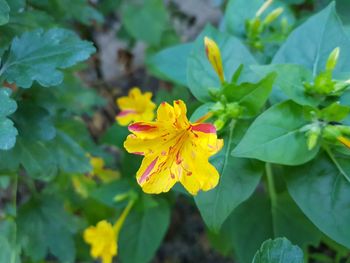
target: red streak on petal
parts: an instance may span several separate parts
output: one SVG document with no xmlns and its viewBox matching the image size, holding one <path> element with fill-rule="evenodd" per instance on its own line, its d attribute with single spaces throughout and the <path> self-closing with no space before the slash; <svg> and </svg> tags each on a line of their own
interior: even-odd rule
<svg viewBox="0 0 350 263">
<path fill-rule="evenodd" d="M 194 125 L 193 124 L 192 129 L 193 131 L 197 131 L 205 133 L 216 133 L 216 129 L 214 125 L 206 123 L 202 123 Z"/>
<path fill-rule="evenodd" d="M 134 131 L 139 132 L 144 131 L 148 131 L 152 129 L 154 129 L 157 127 L 155 126 L 149 125 L 147 124 L 139 123 L 135 123 L 128 126 L 129 131 Z"/>
<path fill-rule="evenodd" d="M 124 110 L 120 112 L 117 116 L 118 117 L 123 117 L 130 114 L 136 113 L 136 111 L 134 110 Z"/>
<path fill-rule="evenodd" d="M 133 154 L 140 155 L 144 155 L 144 152 L 133 152 Z"/>
<path fill-rule="evenodd" d="M 158 157 L 154 159 L 146 169 L 142 175 L 139 180 L 140 185 L 141 184 L 146 180 L 153 169 L 158 159 Z"/>
</svg>

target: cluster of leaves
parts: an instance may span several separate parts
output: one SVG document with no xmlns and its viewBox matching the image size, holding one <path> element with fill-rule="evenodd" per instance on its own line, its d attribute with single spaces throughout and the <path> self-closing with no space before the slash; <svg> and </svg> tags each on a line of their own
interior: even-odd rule
<svg viewBox="0 0 350 263">
<path fill-rule="evenodd" d="M 133 177 L 141 161 L 123 151 L 123 142 L 128 130 L 115 124 L 96 142 L 91 137 L 82 118 L 90 118 L 97 107 L 105 105 L 105 100 L 78 78 L 77 72 L 86 66 L 82 63 L 97 51 L 92 43 L 83 40 L 68 27 L 88 29 L 92 24 L 99 23 L 114 9 L 120 17 L 122 26 L 118 35 L 131 43 L 142 41 L 148 45 L 147 67 L 152 74 L 175 84 L 172 93 L 159 92 L 155 101 L 179 99 L 191 101 L 186 86 L 198 101 L 190 106 L 202 105 L 192 114 L 193 121 L 209 111 L 214 112 L 213 121 L 222 128 L 219 135 L 225 140 L 224 149 L 211 160 L 221 174 L 219 185 L 211 191 L 198 194 L 194 199 L 206 225 L 212 245 L 225 255 L 232 256 L 240 262 L 303 262 L 303 258 L 317 258 L 317 254 L 308 252 L 310 247 L 325 243 L 335 251 L 337 260 L 345 257 L 350 244 L 350 233 L 347 225 L 350 215 L 348 206 L 350 186 L 346 179 L 350 173 L 349 151 L 325 137 L 318 135 L 313 147 L 309 147 L 310 127 L 321 123 L 322 132 L 334 122 L 349 125 L 349 91 L 343 90 L 335 96 L 318 96 L 305 92 L 305 88 L 317 86 L 317 77 L 325 76 L 331 86 L 346 80 L 349 69 L 349 40 L 332 4 L 306 21 L 290 33 L 295 26 L 299 5 L 314 2 L 298 0 L 276 1 L 258 18 L 264 21 L 275 8 L 283 7 L 283 13 L 275 20 L 252 33 L 250 26 L 264 1 L 229 0 L 227 5 L 221 31 L 208 25 L 195 41 L 170 47 L 154 53 L 163 47 L 180 42 L 170 22 L 170 15 L 162 0 L 133 1 L 102 0 L 95 8 L 86 0 L 0 0 L 0 59 L 0 189 L 10 201 L 0 203 L 0 263 L 56 261 L 61 262 L 90 261 L 89 248 L 82 242 L 82 232 L 86 227 L 104 219 L 114 222 L 125 206 L 128 193 L 136 193 L 138 198 L 121 231 L 118 244 L 121 262 L 149 262 L 165 236 L 170 220 L 170 208 L 177 195 L 184 193 L 180 188 L 165 196 L 149 196 L 142 194 Z M 221 49 L 226 82 L 221 84 L 205 55 L 203 41 L 205 35 L 216 41 Z M 330 52 L 340 46 L 339 61 L 331 74 L 323 74 Z M 113 145 L 119 157 L 116 164 L 114 156 L 104 149 Z M 91 156 L 100 156 L 105 160 L 97 165 L 91 161 Z"/>
<path fill-rule="evenodd" d="M 219 31 L 208 25 L 194 42 L 173 46 L 154 55 L 151 61 L 157 75 L 178 84 L 187 86 L 191 92 L 202 104 L 192 116 L 193 120 L 209 111 L 214 113 L 213 120 L 221 129 L 220 133 L 225 142 L 224 149 L 211 159 L 221 174 L 219 185 L 215 189 L 195 196 L 195 202 L 209 230 L 213 245 L 227 255 L 233 255 L 240 262 L 251 262 L 255 252 L 263 241 L 269 238 L 285 237 L 302 248 L 307 259 L 318 258 L 317 254 L 308 253 L 311 246 L 317 247 L 322 242 L 336 251 L 337 260 L 346 256 L 350 245 L 350 234 L 347 221 L 350 215 L 348 207 L 349 197 L 350 151 L 335 139 L 342 135 L 349 135 L 349 90 L 346 81 L 349 77 L 349 37 L 336 12 L 334 2 L 318 13 L 308 18 L 289 34 L 272 24 L 275 30 L 262 34 L 260 40 L 266 51 L 251 48 L 246 25 L 264 1 L 231 0 L 227 5 L 223 30 Z M 220 47 L 226 82 L 221 82 L 205 56 L 203 39 L 205 35 L 212 38 Z M 294 26 L 295 18 L 289 6 L 279 1 L 274 1 L 274 7 L 283 7 L 285 11 L 281 15 L 280 19 L 288 22 L 290 27 Z M 254 262 L 273 262 L 258 254 L 254 257 Z M 274 48 L 270 48 L 271 39 L 285 39 L 285 41 L 273 41 Z M 302 256 L 299 260 L 291 258 L 289 262 L 302 262 Z M 335 54 L 337 46 L 340 51 L 339 59 Z M 296 5 L 304 1 L 291 1 Z"/>
<path fill-rule="evenodd" d="M 0 69 L 0 192 L 4 194 L 0 203 L 0 262 L 42 262 L 49 259 L 58 262 L 92 261 L 89 252 L 89 248 L 82 240 L 82 231 L 89 225 L 95 224 L 101 219 L 115 220 L 125 206 L 126 202 L 116 202 L 114 196 L 127 193 L 133 188 L 139 190 L 131 174 L 135 173 L 135 160 L 125 156 L 117 164 L 113 155 L 105 151 L 110 133 L 109 131 L 99 143 L 93 140 L 84 121 L 92 116 L 97 108 L 104 106 L 107 101 L 81 80 L 78 73 L 88 65 L 82 63 L 95 53 L 96 49 L 92 43 L 81 39 L 71 28 L 80 28 L 83 33 L 92 26 L 104 22 L 104 9 L 114 1 L 102 1 L 99 6 L 93 6 L 87 0 L 67 1 L 55 0 L 51 1 L 31 0 L 0 0 L 0 30 L 2 37 L 0 41 L 1 64 Z M 142 196 L 137 201 L 120 235 L 120 258 L 125 262 L 146 262 L 150 260 L 161 242 L 169 225 L 170 213 L 168 202 L 162 198 Z M 162 1 L 148 1 L 143 23 L 151 24 L 149 11 L 167 14 Z M 131 5 L 125 6 L 127 10 L 121 9 L 126 17 L 123 21 L 131 34 L 142 40 L 127 14 L 135 11 Z M 116 135 L 119 139 L 112 143 L 120 148 L 126 132 L 118 130 Z M 98 156 L 104 160 L 98 166 L 92 160 L 91 156 Z M 123 162 L 121 173 L 126 176 L 120 179 L 120 173 L 114 170 Z M 152 36 L 152 41 L 160 40 L 160 36 Z M 152 42 L 153 47 L 159 43 Z M 105 165 L 114 169 L 106 169 Z"/>
</svg>

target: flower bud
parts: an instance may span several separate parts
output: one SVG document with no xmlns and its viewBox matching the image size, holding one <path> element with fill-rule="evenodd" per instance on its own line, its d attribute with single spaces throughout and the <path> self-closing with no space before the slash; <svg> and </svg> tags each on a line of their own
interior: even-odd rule
<svg viewBox="0 0 350 263">
<path fill-rule="evenodd" d="M 317 144 L 321 130 L 319 126 L 313 126 L 307 133 L 307 142 L 308 150 L 312 150 Z"/>
<path fill-rule="evenodd" d="M 224 75 L 221 56 L 220 50 L 218 46 L 215 41 L 209 38 L 210 37 L 205 37 L 204 40 L 205 49 L 207 57 L 210 63 L 215 71 L 219 77 L 221 83 L 225 82 L 224 81 Z"/>
<path fill-rule="evenodd" d="M 239 118 L 242 112 L 242 107 L 236 102 L 231 103 L 227 104 L 227 112 L 230 117 L 235 119 Z"/>
<path fill-rule="evenodd" d="M 267 15 L 264 21 L 264 24 L 268 25 L 275 21 L 283 12 L 285 10 L 281 7 L 274 9 L 272 12 Z"/>
<path fill-rule="evenodd" d="M 214 123 L 214 125 L 217 131 L 218 131 L 224 128 L 225 125 L 227 121 L 227 116 L 225 115 L 223 115 L 218 118 L 220 119 L 217 119 Z"/>
<path fill-rule="evenodd" d="M 326 70 L 329 71 L 333 71 L 336 66 L 336 64 L 337 64 L 340 52 L 340 48 L 338 47 L 336 47 L 330 54 L 327 61 L 326 66 Z"/>
<path fill-rule="evenodd" d="M 350 149 L 350 139 L 347 138 L 343 136 L 339 136 L 338 138 L 337 136 L 337 140 Z"/>
</svg>

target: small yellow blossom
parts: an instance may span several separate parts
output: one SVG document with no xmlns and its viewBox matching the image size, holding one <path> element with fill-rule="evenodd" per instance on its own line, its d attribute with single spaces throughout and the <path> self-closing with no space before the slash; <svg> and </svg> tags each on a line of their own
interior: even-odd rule
<svg viewBox="0 0 350 263">
<path fill-rule="evenodd" d="M 128 95 L 117 99 L 116 102 L 121 111 L 116 117 L 116 119 L 120 125 L 125 126 L 132 122 L 143 121 L 152 121 L 154 117 L 154 110 L 156 106 L 151 100 L 152 96 L 152 92 L 146 92 L 142 94 L 139 88 L 135 87 L 130 90 Z"/>
<path fill-rule="evenodd" d="M 112 170 L 107 168 L 105 168 L 105 163 L 103 159 L 99 157 L 90 157 L 90 163 L 92 167 L 92 174 L 102 180 L 102 182 L 107 183 L 120 178 L 120 173 L 117 171 Z"/>
<path fill-rule="evenodd" d="M 91 251 L 90 249 L 91 256 L 95 259 L 100 258 L 102 261 L 102 263 L 111 263 L 114 256 L 116 256 L 118 252 L 118 240 L 120 231 L 122 226 L 134 203 L 134 200 L 131 200 L 118 219 L 114 225 L 111 224 L 105 220 L 98 222 L 96 226 L 90 226 L 85 230 L 83 235 L 85 242 L 91 245 Z"/>
<path fill-rule="evenodd" d="M 91 226 L 85 230 L 84 234 L 84 238 L 85 242 L 91 244 L 91 250 L 90 252 L 92 257 L 96 259 L 101 257 L 102 263 L 111 263 L 113 257 L 117 255 L 117 237 L 115 231 L 113 227 L 110 223 L 105 220 L 103 220 L 97 223 L 96 227 Z"/>
<path fill-rule="evenodd" d="M 212 189 L 217 185 L 219 178 L 219 174 L 215 167 L 208 162 L 209 157 L 217 153 L 223 147 L 223 140 L 217 138 L 215 127 L 211 124 L 198 122 L 190 123 L 186 116 L 187 109 L 183 101 L 179 100 L 174 102 L 172 106 L 164 102 L 159 107 L 157 113 L 157 120 L 153 122 L 140 122 L 130 125 L 129 129 L 133 134 L 129 135 L 124 143 L 124 147 L 128 152 L 144 156 L 141 166 L 138 171 L 136 176 L 138 182 L 145 193 L 159 193 L 169 191 L 176 182 L 180 182 L 191 194 L 195 195 L 200 190 L 206 191 Z"/>
<path fill-rule="evenodd" d="M 207 57 L 212 66 L 219 77 L 219 78 L 222 84 L 224 81 L 224 73 L 222 63 L 221 55 L 220 50 L 215 41 L 209 38 L 210 37 L 205 37 L 204 40 L 205 49 Z"/>
<path fill-rule="evenodd" d="M 338 138 L 337 136 L 337 140 L 350 149 L 350 139 L 347 138 L 343 136 L 339 136 Z"/>
</svg>

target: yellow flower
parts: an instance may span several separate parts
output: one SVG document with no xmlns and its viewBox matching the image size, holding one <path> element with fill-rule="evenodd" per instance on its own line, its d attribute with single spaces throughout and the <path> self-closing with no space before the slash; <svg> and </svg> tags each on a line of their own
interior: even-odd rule
<svg viewBox="0 0 350 263">
<path fill-rule="evenodd" d="M 120 178 L 120 175 L 118 171 L 114 171 L 110 169 L 105 168 L 105 163 L 103 159 L 99 157 L 91 157 L 90 155 L 90 163 L 92 167 L 92 175 L 93 175 L 99 178 L 102 182 L 107 183 Z"/>
<path fill-rule="evenodd" d="M 180 182 L 191 194 L 195 195 L 200 190 L 206 191 L 212 189 L 217 185 L 219 178 L 218 170 L 208 162 L 209 157 L 217 153 L 223 147 L 223 140 L 217 138 L 215 127 L 211 124 L 197 122 L 193 123 L 189 122 L 186 116 L 186 106 L 183 101 L 177 100 L 172 106 L 164 102 L 159 107 L 157 113 L 157 120 L 153 122 L 141 122 L 130 125 L 129 129 L 133 134 L 129 135 L 125 141 L 124 146 L 128 152 L 136 154 L 145 155 L 136 176 L 138 182 L 145 193 L 156 193 L 167 192 L 176 182 Z"/>
<path fill-rule="evenodd" d="M 204 40 L 205 49 L 207 57 L 212 66 L 219 77 L 219 78 L 222 84 L 224 81 L 224 73 L 222 63 L 221 55 L 220 50 L 215 41 L 209 38 L 210 37 L 205 37 Z"/>
<path fill-rule="evenodd" d="M 113 256 L 117 255 L 117 237 L 115 231 L 113 227 L 110 223 L 105 220 L 101 220 L 95 227 L 91 226 L 85 230 L 84 235 L 84 240 L 91 245 L 91 250 L 90 252 L 92 257 L 96 259 L 101 258 L 103 263 L 111 263 Z"/>
<path fill-rule="evenodd" d="M 343 136 L 339 136 L 338 138 L 337 136 L 337 140 L 350 149 L 350 139 L 347 138 Z"/>
<path fill-rule="evenodd" d="M 116 119 L 120 125 L 125 126 L 132 122 L 143 121 L 152 121 L 154 117 L 154 110 L 157 106 L 151 101 L 152 93 L 150 92 L 145 92 L 143 95 L 138 87 L 133 87 L 129 92 L 128 96 L 122 97 L 117 99 L 116 102 L 121 111 L 116 117 Z"/>
<path fill-rule="evenodd" d="M 86 243 L 90 244 L 91 248 L 90 252 L 92 257 L 96 259 L 101 257 L 102 263 L 111 263 L 114 256 L 116 256 L 118 251 L 118 246 L 117 244 L 120 231 L 122 226 L 134 203 L 134 200 L 130 200 L 127 206 L 124 210 L 119 218 L 113 226 L 105 220 L 98 222 L 96 226 L 91 226 L 86 229 L 83 236 Z"/>
</svg>

